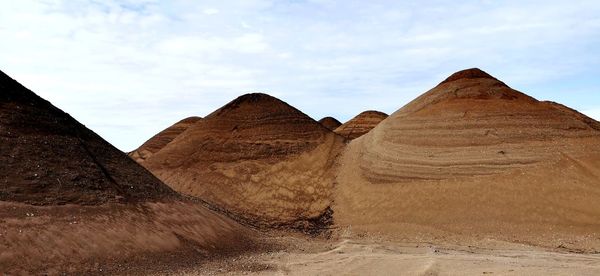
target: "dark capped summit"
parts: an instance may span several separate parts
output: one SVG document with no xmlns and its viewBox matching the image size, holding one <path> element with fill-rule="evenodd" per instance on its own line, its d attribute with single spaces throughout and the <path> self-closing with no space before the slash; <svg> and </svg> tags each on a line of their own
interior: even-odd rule
<svg viewBox="0 0 600 276">
<path fill-rule="evenodd" d="M 328 116 L 323 118 L 318 121 L 320 123 L 328 129 L 333 131 L 334 130 L 338 127 L 342 125 L 343 124 L 336 119 L 332 117 Z"/>
<path fill-rule="evenodd" d="M 478 79 L 476 78 L 492 79 L 498 81 L 498 80 L 486 72 L 478 68 L 469 68 L 471 69 L 467 69 L 456 72 L 451 75 L 439 84 L 442 84 L 462 79 Z"/>
</svg>

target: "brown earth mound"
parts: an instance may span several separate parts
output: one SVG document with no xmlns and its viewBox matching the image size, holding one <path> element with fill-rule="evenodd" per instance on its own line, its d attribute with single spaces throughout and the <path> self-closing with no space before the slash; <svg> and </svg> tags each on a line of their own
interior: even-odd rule
<svg viewBox="0 0 600 276">
<path fill-rule="evenodd" d="M 295 108 L 269 95 L 256 93 L 244 95 L 234 100 L 195 124 L 160 151 L 147 159 L 144 165 L 166 183 L 179 192 L 197 197 L 216 207 L 221 208 L 252 224 L 273 226 L 282 225 L 311 229 L 320 225 L 329 213 L 333 180 L 332 168 L 334 157 L 343 144 L 343 139 Z"/>
<path fill-rule="evenodd" d="M 328 129 L 332 131 L 342 125 L 338 120 L 332 117 L 325 117 L 317 121 L 320 123 Z"/>
<path fill-rule="evenodd" d="M 76 203 L 81 204 L 97 204 L 112 201 L 133 201 L 164 198 L 175 194 L 172 190 L 103 139 L 65 113 L 41 98 L 0 71 L 0 201 L 14 201 L 37 205 Z"/>
<path fill-rule="evenodd" d="M 251 232 L 235 222 L 209 210 L 199 203 L 181 199 L 175 192 L 130 158 L 68 115 L 0 72 L 0 274 L 18 275 L 71 273 L 76 274 L 102 273 L 108 264 L 132 261 L 151 265 L 171 256 L 189 256 L 194 260 L 221 254 L 233 253 L 253 247 Z"/>
<path fill-rule="evenodd" d="M 365 111 L 356 116 L 336 129 L 335 130 L 336 133 L 346 138 L 351 140 L 359 137 L 367 133 L 376 126 L 382 121 L 388 117 L 388 115 L 382 112 L 376 111 Z"/>
<path fill-rule="evenodd" d="M 340 161 L 334 210 L 335 220 L 341 226 L 411 239 L 446 239 L 450 236 L 497 239 L 551 246 L 560 246 L 599 249 L 600 215 L 600 123 L 566 107 L 553 103 L 539 101 L 513 89 L 479 69 L 470 69 L 455 74 L 434 88 L 397 111 L 366 135 L 351 142 L 346 149 Z"/>
<path fill-rule="evenodd" d="M 192 125 L 203 118 L 199 117 L 189 117 L 182 120 L 167 128 L 155 135 L 135 150 L 127 154 L 132 158 L 139 163 L 145 161 L 148 157 L 157 152 L 163 148 L 174 139 Z"/>
</svg>

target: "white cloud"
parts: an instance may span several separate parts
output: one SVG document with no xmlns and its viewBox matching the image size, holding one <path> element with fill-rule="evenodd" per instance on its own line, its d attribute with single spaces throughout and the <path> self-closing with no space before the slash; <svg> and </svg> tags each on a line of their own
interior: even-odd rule
<svg viewBox="0 0 600 276">
<path fill-rule="evenodd" d="M 184 36 L 168 38 L 158 44 L 158 49 L 165 54 L 186 55 L 186 56 L 219 55 L 231 51 L 242 53 L 259 53 L 263 52 L 269 48 L 262 35 L 254 33 L 246 33 L 233 37 L 220 37 Z"/>
<path fill-rule="evenodd" d="M 214 15 L 219 13 L 220 11 L 218 9 L 212 8 L 208 8 L 204 10 L 203 9 L 203 13 L 209 15 Z"/>
<path fill-rule="evenodd" d="M 600 80 L 592 77 L 600 74 L 600 55 L 596 47 L 600 42 L 599 5 L 597 1 L 581 0 L 577 5 L 560 1 L 490 1 L 460 2 L 445 0 L 426 2 L 394 1 L 339 1 L 327 0 L 295 1 L 254 0 L 238 1 L 193 1 L 121 0 L 94 1 L 78 0 L 21 0 L 4 3 L 0 12 L 0 68 L 77 118 L 123 150 L 131 150 L 158 131 L 185 116 L 207 114 L 240 94 L 253 91 L 264 91 L 278 96 L 316 118 L 331 114 L 343 121 L 366 108 L 392 112 L 454 71 L 475 66 L 485 69 L 514 87 L 544 99 L 569 98 L 572 107 L 594 113 L 600 103 Z M 577 93 L 558 95 L 552 91 L 572 91 L 571 86 L 576 86 Z"/>
</svg>

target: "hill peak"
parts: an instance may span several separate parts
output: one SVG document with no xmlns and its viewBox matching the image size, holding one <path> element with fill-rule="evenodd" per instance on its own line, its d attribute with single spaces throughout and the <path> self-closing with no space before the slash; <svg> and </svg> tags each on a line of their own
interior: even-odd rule
<svg viewBox="0 0 600 276">
<path fill-rule="evenodd" d="M 384 118 L 388 116 L 386 113 L 374 110 L 368 110 L 363 112 L 362 112 L 355 117 L 355 118 L 365 116 L 375 116 L 384 117 Z"/>
<path fill-rule="evenodd" d="M 323 118 L 318 121 L 320 123 L 328 129 L 333 131 L 334 130 L 338 127 L 342 125 L 343 124 L 336 119 L 330 116 L 328 116 Z"/>
<path fill-rule="evenodd" d="M 498 80 L 486 72 L 478 68 L 469 68 L 471 69 L 467 69 L 456 72 L 451 75 L 439 84 L 442 84 L 458 80 L 465 79 L 476 79 L 480 78 Z"/>
<path fill-rule="evenodd" d="M 473 68 L 460 71 L 453 74 L 447 78 L 441 83 L 412 101 L 399 110 L 406 112 L 418 111 L 423 108 L 440 103 L 458 99 L 465 100 L 513 100 L 530 103 L 537 102 L 537 100 L 523 93 L 513 89 L 489 74 L 477 68 Z"/>
<path fill-rule="evenodd" d="M 263 93 L 249 93 L 240 96 L 235 99 L 225 106 L 226 107 L 230 105 L 235 105 L 243 103 L 258 103 L 263 102 L 280 101 L 282 101 L 270 95 Z"/>
<path fill-rule="evenodd" d="M 248 93 L 240 96 L 233 100 L 214 112 L 208 115 L 207 117 L 222 116 L 266 116 L 273 113 L 285 113 L 296 114 L 299 116 L 306 116 L 301 112 L 280 99 L 264 93 Z"/>
</svg>

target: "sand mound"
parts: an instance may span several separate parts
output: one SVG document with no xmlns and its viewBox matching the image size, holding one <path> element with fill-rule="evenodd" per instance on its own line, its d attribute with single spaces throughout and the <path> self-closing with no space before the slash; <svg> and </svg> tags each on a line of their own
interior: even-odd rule
<svg viewBox="0 0 600 276">
<path fill-rule="evenodd" d="M 127 154 L 139 163 L 145 161 L 148 157 L 157 152 L 169 143 L 193 124 L 202 119 L 203 118 L 197 117 L 189 117 L 182 120 L 167 128 L 155 135 L 135 150 Z"/>
<path fill-rule="evenodd" d="M 397 111 L 366 135 L 351 142 L 341 157 L 334 211 L 336 222 L 358 229 L 408 237 L 444 238 L 453 235 L 468 235 L 554 246 L 567 241 L 582 247 L 592 246 L 588 244 L 600 229 L 600 123 L 556 103 L 541 102 L 513 89 L 478 69 L 470 69 L 454 74 L 442 83 Z"/>
<path fill-rule="evenodd" d="M 332 131 L 342 125 L 338 120 L 332 117 L 325 117 L 317 121 L 320 123 L 328 129 Z"/>
<path fill-rule="evenodd" d="M 66 272 L 77 274 L 99 273 L 98 264 L 114 263 L 138 258 L 142 262 L 152 260 L 153 256 L 176 256 L 193 254 L 196 259 L 218 253 L 226 253 L 251 247 L 250 232 L 235 222 L 207 209 L 198 203 L 182 200 L 175 192 L 130 158 L 68 115 L 0 72 L 0 226 L 0 274 L 40 274 Z"/>
<path fill-rule="evenodd" d="M 38 205 L 74 203 L 81 204 L 96 204 L 112 201 L 130 201 L 163 198 L 174 193 L 165 185 L 110 144 L 65 113 L 50 104 L 6 75 L 0 72 L 0 153 L 0 200 L 21 202 Z"/>
<path fill-rule="evenodd" d="M 166 183 L 178 191 L 204 200 L 216 207 L 227 210 L 235 216 L 257 225 L 291 225 L 304 228 L 314 227 L 328 213 L 333 177 L 331 170 L 333 158 L 343 144 L 343 139 L 306 115 L 280 100 L 265 94 L 246 94 L 234 100 L 195 124 L 160 151 L 147 159 L 144 165 Z"/>
<path fill-rule="evenodd" d="M 376 111 L 366 111 L 361 113 L 342 125 L 335 129 L 335 132 L 344 137 L 348 139 L 354 139 L 359 137 L 367 133 L 376 126 L 382 121 L 388 117 L 388 115 L 382 112 Z"/>
</svg>

